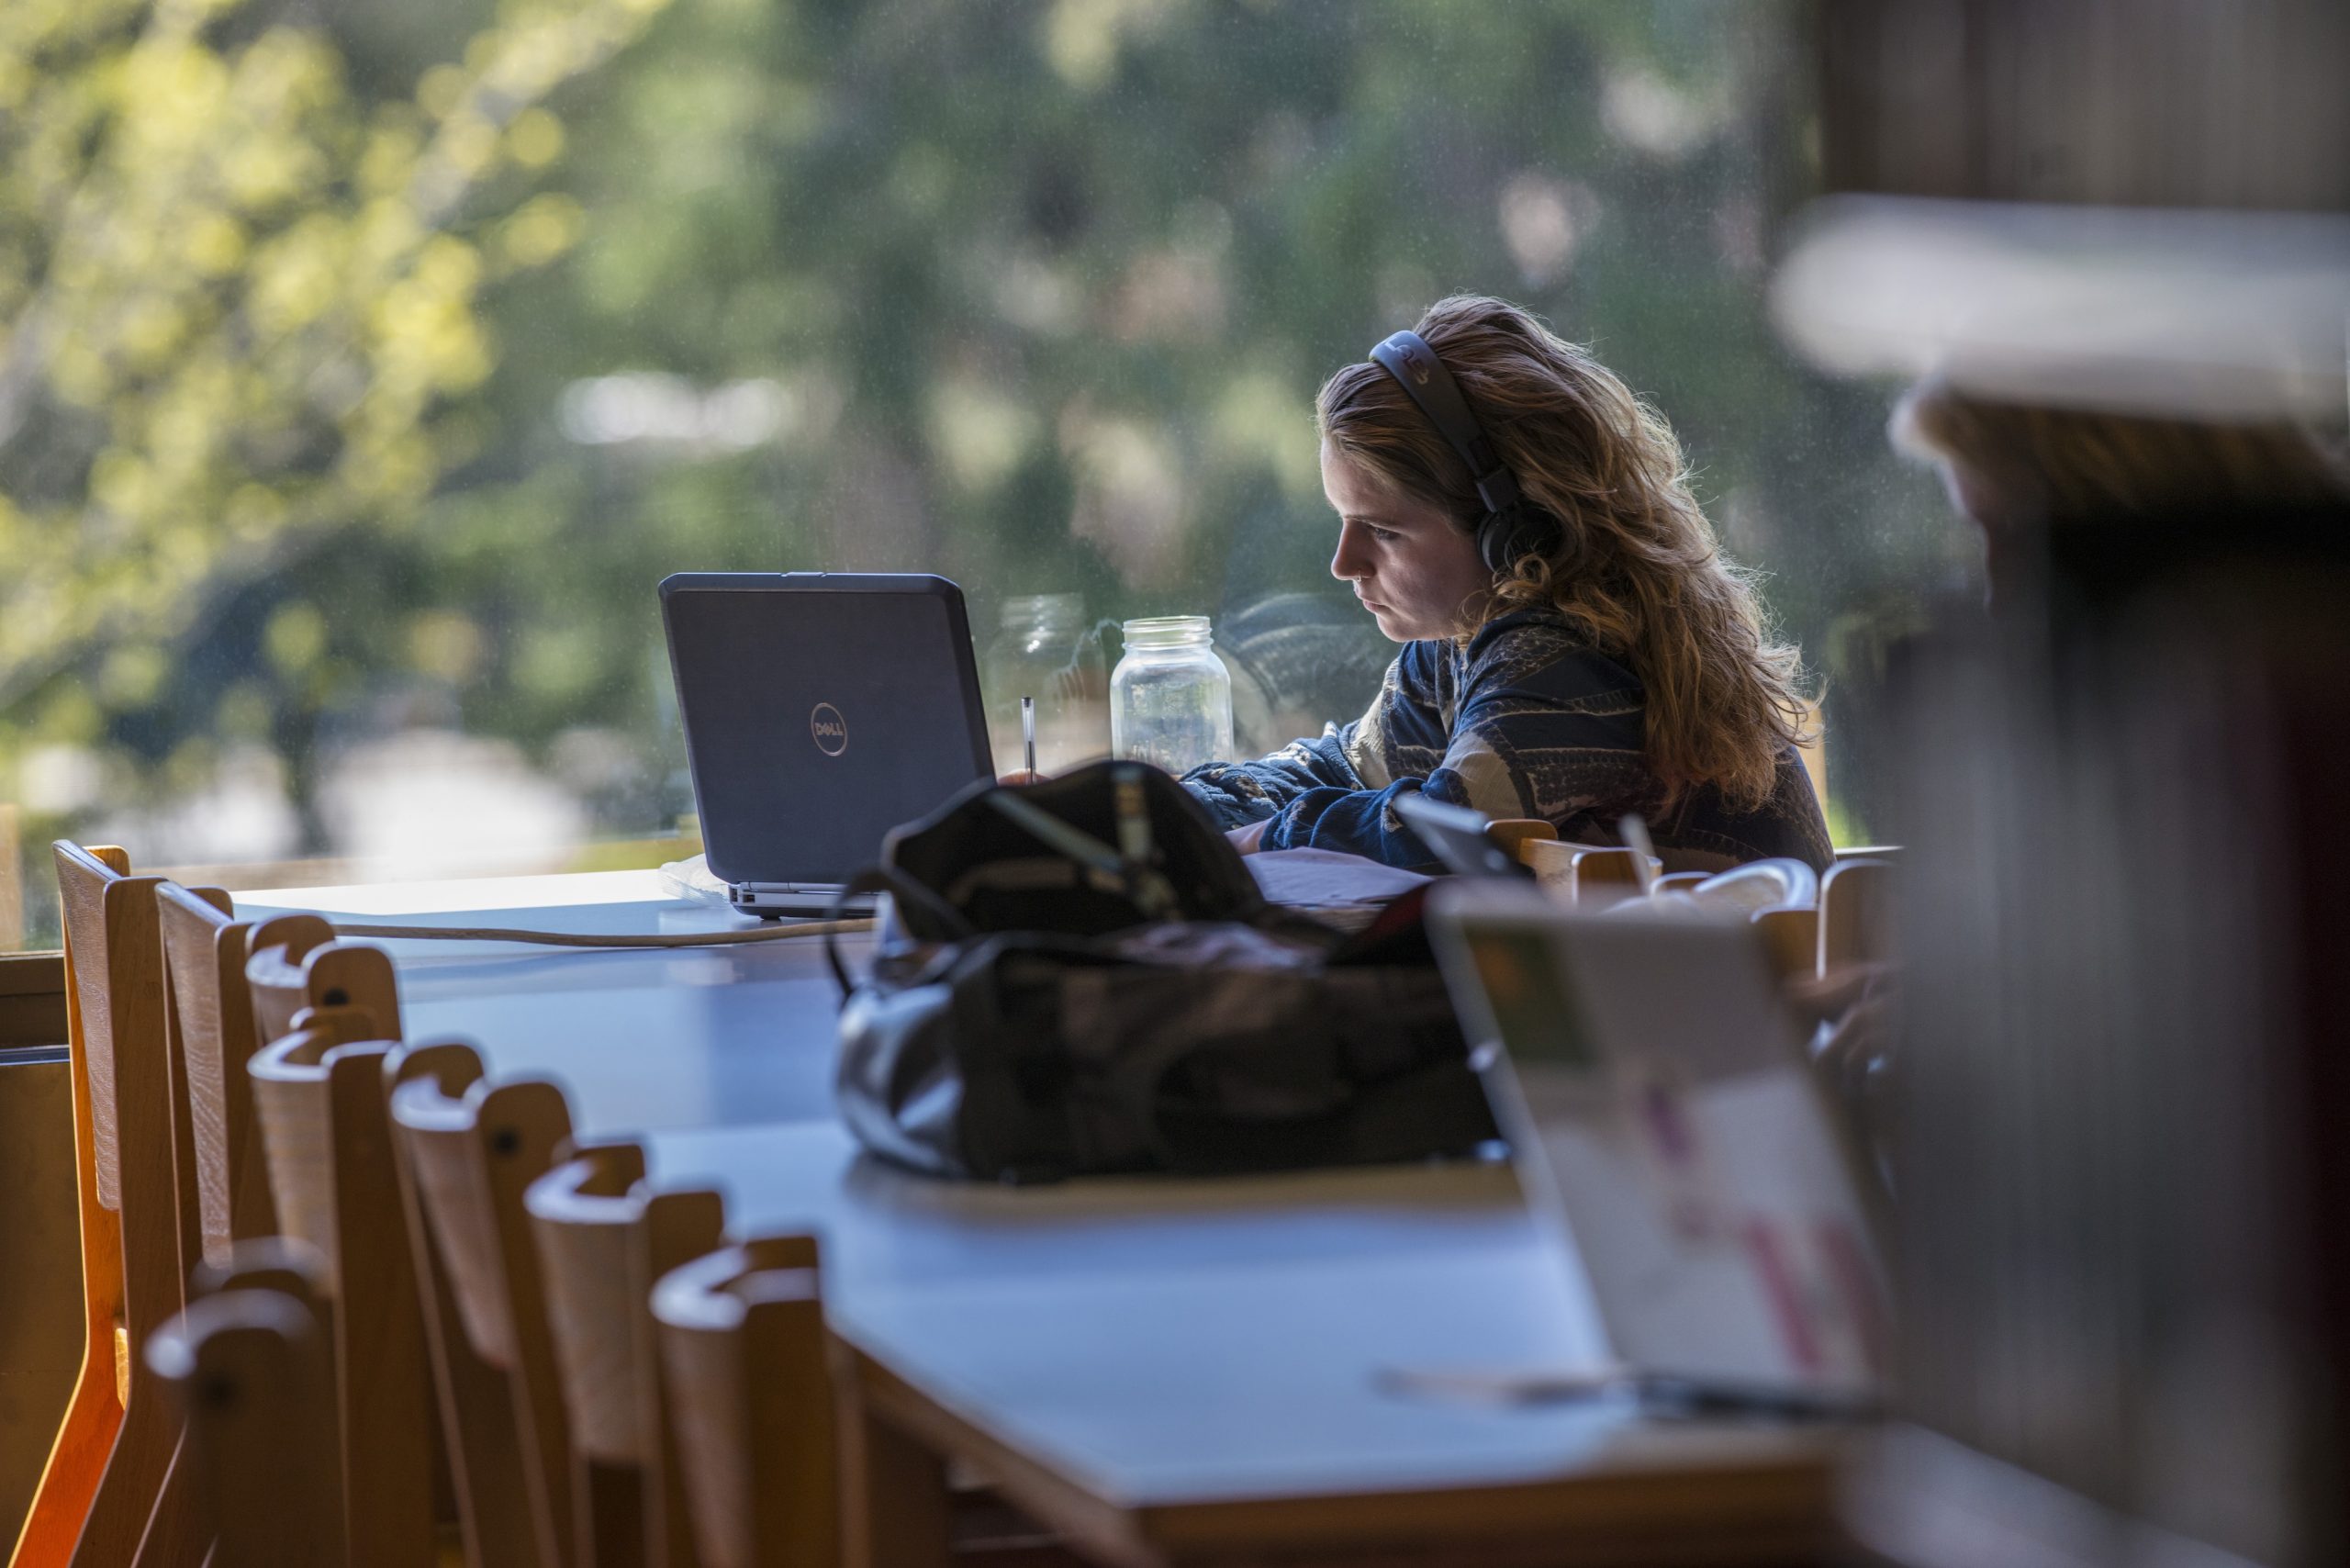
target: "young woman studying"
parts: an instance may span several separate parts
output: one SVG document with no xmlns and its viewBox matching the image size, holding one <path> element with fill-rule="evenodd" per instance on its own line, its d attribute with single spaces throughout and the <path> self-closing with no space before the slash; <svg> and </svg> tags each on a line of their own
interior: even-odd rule
<svg viewBox="0 0 2350 1568">
<path fill-rule="evenodd" d="M 1723 556 L 1685 482 L 1678 442 L 1662 419 L 1591 357 L 1505 302 L 1462 296 L 1434 305 L 1412 333 L 1398 333 L 1327 381 L 1316 402 L 1325 492 L 1341 521 L 1332 574 L 1349 584 L 1385 635 L 1404 645 L 1364 716 L 1254 762 L 1209 763 L 1184 778 L 1244 850 L 1324 846 L 1410 866 L 1427 858 L 1389 807 L 1410 790 L 1499 817 L 1548 819 L 1570 840 L 1613 843 L 1622 816 L 1639 812 L 1670 868 L 1707 869 L 1780 855 L 1825 867 L 1833 856 L 1817 801 L 1794 748 L 1802 720 L 1796 650 L 1772 643 L 1751 585 Z"/>
</svg>

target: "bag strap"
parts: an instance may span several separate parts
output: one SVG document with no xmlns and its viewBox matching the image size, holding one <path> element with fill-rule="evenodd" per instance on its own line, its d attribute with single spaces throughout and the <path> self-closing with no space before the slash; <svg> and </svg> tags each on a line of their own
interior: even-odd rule
<svg viewBox="0 0 2350 1568">
<path fill-rule="evenodd" d="M 1178 913 L 1178 897 L 1166 877 L 1148 862 L 1153 853 L 1152 836 L 1142 790 L 1142 770 L 1136 764 L 1113 765 L 1113 776 L 1120 845 L 1116 849 L 1003 788 L 989 791 L 980 799 L 1034 836 L 1090 872 L 1096 886 L 1122 892 L 1147 920 L 1164 920 Z"/>
<path fill-rule="evenodd" d="M 930 889 L 891 867 L 876 865 L 856 873 L 843 884 L 831 908 L 824 940 L 826 960 L 845 1002 L 856 987 L 837 948 L 837 933 L 849 900 L 863 893 L 887 892 L 902 906 L 917 908 L 943 927 L 950 940 L 963 940 L 975 934 L 968 920 Z"/>
</svg>

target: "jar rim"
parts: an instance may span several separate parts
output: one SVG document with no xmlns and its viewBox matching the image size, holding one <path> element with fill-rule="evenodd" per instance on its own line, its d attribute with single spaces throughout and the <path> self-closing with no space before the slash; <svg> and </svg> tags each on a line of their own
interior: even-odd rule
<svg viewBox="0 0 2350 1568">
<path fill-rule="evenodd" d="M 1122 623 L 1123 639 L 1129 645 L 1162 646 L 1209 641 L 1212 636 L 1211 618 L 1204 615 L 1176 615 L 1129 620 Z"/>
</svg>

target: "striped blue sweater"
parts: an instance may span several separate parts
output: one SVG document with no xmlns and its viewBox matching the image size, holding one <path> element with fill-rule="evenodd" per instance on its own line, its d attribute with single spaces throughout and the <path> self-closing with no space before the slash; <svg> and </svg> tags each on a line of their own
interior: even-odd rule
<svg viewBox="0 0 2350 1568">
<path fill-rule="evenodd" d="M 1396 794 L 1413 790 L 1497 818 L 1545 818 L 1568 840 L 1614 844 L 1620 817 L 1638 811 L 1669 864 L 1697 869 L 1785 855 L 1825 868 L 1833 853 L 1809 780 L 1792 748 L 1781 756 L 1774 796 L 1758 812 L 1733 812 L 1711 786 L 1690 790 L 1669 812 L 1642 753 L 1644 694 L 1632 672 L 1577 639 L 1561 615 L 1548 610 L 1526 610 L 1498 617 L 1483 626 L 1465 648 L 1447 640 L 1406 644 L 1389 668 L 1381 691 L 1361 718 L 1253 762 L 1206 764 L 1182 780 L 1229 829 L 1265 820 L 1263 848 L 1335 848 L 1400 866 L 1425 865 L 1427 854 L 1390 809 Z"/>
</svg>

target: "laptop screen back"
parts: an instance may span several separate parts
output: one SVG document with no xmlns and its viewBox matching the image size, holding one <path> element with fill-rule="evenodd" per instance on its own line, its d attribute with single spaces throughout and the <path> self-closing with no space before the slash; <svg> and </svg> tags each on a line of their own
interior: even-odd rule
<svg viewBox="0 0 2350 1568">
<path fill-rule="evenodd" d="M 1866 1399 L 1884 1366 L 1884 1285 L 1852 1164 L 1787 1017 L 1759 941 L 1744 922 L 1624 913 L 1576 915 L 1537 891 L 1503 884 L 1449 886 L 1432 907 L 1432 924 L 1449 982 L 1472 1040 L 1501 1047 L 1481 1056 L 1487 1084 L 1532 1201 L 1563 1225 L 1584 1268 L 1617 1357 L 1636 1371 L 1733 1387 Z"/>
<path fill-rule="evenodd" d="M 836 883 L 878 860 L 884 834 L 923 816 L 992 769 L 968 622 L 959 588 L 936 576 L 713 573 L 672 575 L 660 585 L 665 622 L 709 868 L 728 883 Z"/>
</svg>

